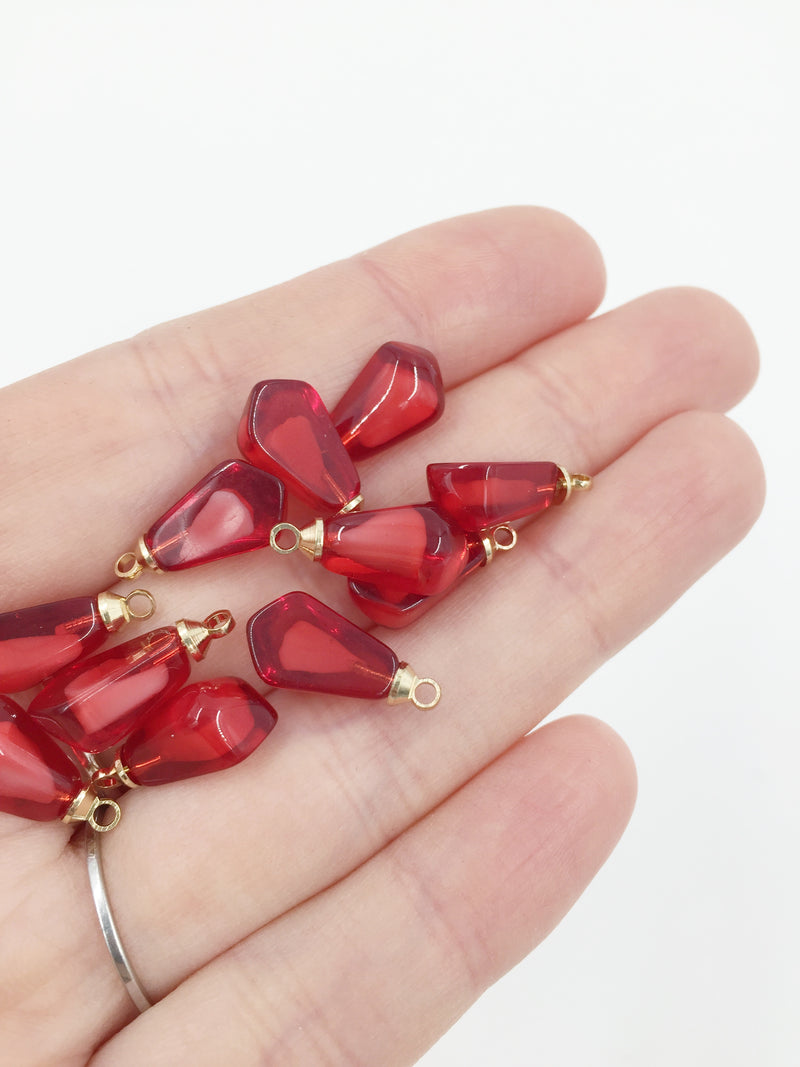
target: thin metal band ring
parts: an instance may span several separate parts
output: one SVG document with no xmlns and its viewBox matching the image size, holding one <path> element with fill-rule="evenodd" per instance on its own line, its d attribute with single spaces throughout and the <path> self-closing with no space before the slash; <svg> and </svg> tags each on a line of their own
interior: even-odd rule
<svg viewBox="0 0 800 1067">
<path fill-rule="evenodd" d="M 101 862 L 101 836 L 87 825 L 86 832 L 86 843 L 87 865 L 92 894 L 102 933 L 111 958 L 131 999 L 141 1014 L 153 1005 L 145 994 L 127 957 L 112 915 L 106 891 Z"/>
</svg>

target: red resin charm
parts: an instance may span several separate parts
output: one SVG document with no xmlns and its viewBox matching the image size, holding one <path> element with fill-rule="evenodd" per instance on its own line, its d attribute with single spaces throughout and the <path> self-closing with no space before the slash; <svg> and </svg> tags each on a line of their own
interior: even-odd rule
<svg viewBox="0 0 800 1067">
<path fill-rule="evenodd" d="M 406 593 L 388 586 L 351 579 L 348 584 L 352 600 L 367 617 L 380 625 L 395 629 L 405 628 L 417 620 L 442 599 L 447 592 L 486 562 L 486 552 L 480 540 L 470 542 L 468 555 L 465 564 L 448 589 L 431 596 L 414 593 Z"/>
<path fill-rule="evenodd" d="M 80 770 L 43 730 L 28 718 L 21 707 L 6 697 L 0 696 L 0 811 L 35 821 L 48 821 L 63 818 L 75 798 L 83 788 Z"/>
<path fill-rule="evenodd" d="M 240 460 L 229 460 L 217 466 L 150 527 L 143 540 L 160 570 L 168 571 L 184 569 L 267 546 L 271 528 L 283 518 L 283 485 L 272 475 Z"/>
<path fill-rule="evenodd" d="M 494 463 L 431 464 L 427 468 L 428 484 L 432 499 L 440 510 L 461 528 L 470 532 L 479 532 L 517 519 L 536 515 L 565 498 L 566 490 L 559 467 L 551 462 L 503 462 Z"/>
<path fill-rule="evenodd" d="M 29 688 L 80 657 L 95 651 L 109 635 L 98 608 L 95 597 L 78 597 L 56 602 L 34 606 L 0 615 L 0 693 L 18 692 Z"/>
<path fill-rule="evenodd" d="M 117 744 L 141 721 L 158 702 L 177 690 L 188 678 L 190 671 L 189 656 L 175 627 L 163 627 L 64 669 L 45 686 L 32 702 L 28 710 L 30 717 L 57 739 L 81 751 L 97 753 Z"/>
<path fill-rule="evenodd" d="M 336 516 L 325 523 L 321 562 L 330 571 L 352 578 L 388 585 L 405 592 L 432 595 L 445 590 L 462 570 L 468 555 L 467 537 L 430 505 L 412 505 Z"/>
<path fill-rule="evenodd" d="M 281 479 L 288 491 L 316 509 L 336 512 L 360 494 L 360 483 L 358 475 L 316 390 L 305 382 L 289 380 L 271 380 L 258 383 L 251 392 L 238 431 L 238 445 L 242 453 L 251 463 Z"/>
<path fill-rule="evenodd" d="M 174 782 L 234 766 L 252 753 L 271 731 L 277 720 L 277 715 L 267 701 L 242 679 L 226 677 L 187 686 L 168 702 L 159 705 L 141 726 L 124 742 L 119 759 L 134 784 L 150 786 Z"/>
<path fill-rule="evenodd" d="M 248 640 L 254 665 L 261 678 L 271 686 L 355 697 L 379 698 L 387 696 L 399 664 L 392 650 L 316 599 L 303 592 L 293 592 L 280 597 L 257 612 L 247 623 Z"/>
<path fill-rule="evenodd" d="M 387 342 L 378 349 L 353 382 L 332 413 L 333 422 L 349 454 L 355 459 L 363 458 L 428 427 L 438 420 L 444 409 L 445 396 L 438 361 L 427 349 L 399 342 Z"/>
<path fill-rule="evenodd" d="M 63 667 L 98 648 L 109 635 L 131 620 L 149 618 L 155 609 L 155 603 L 148 591 L 136 589 L 125 597 L 106 590 L 94 597 L 78 597 L 0 614 L 0 692 L 19 692 L 39 683 Z M 138 597 L 148 604 L 143 612 L 133 606 Z"/>
</svg>

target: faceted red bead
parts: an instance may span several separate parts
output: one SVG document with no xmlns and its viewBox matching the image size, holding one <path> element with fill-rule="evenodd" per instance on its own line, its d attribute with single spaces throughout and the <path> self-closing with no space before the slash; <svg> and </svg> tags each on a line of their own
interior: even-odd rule
<svg viewBox="0 0 800 1067">
<path fill-rule="evenodd" d="M 109 635 L 98 610 L 96 598 L 78 597 L 0 614 L 0 693 L 19 692 L 31 687 L 80 657 L 93 652 Z"/>
<path fill-rule="evenodd" d="M 136 784 L 150 786 L 174 782 L 234 766 L 253 752 L 275 726 L 277 715 L 269 703 L 244 681 L 232 676 L 193 684 L 184 688 L 173 698 L 159 705 L 125 742 L 119 758 Z"/>
<path fill-rule="evenodd" d="M 385 697 L 400 663 L 391 649 L 316 599 L 303 592 L 292 592 L 265 606 L 250 619 L 247 627 L 250 650 L 256 670 L 265 682 L 275 687 L 359 697 Z"/>
<path fill-rule="evenodd" d="M 28 710 L 29 716 L 57 739 L 81 751 L 96 753 L 118 744 L 142 720 L 157 703 L 177 690 L 188 678 L 191 669 L 188 656 L 175 627 L 163 627 L 63 669 L 35 697 Z"/>
<path fill-rule="evenodd" d="M 43 730 L 28 718 L 20 706 L 6 697 L 0 696 L 0 811 L 36 821 L 47 821 L 62 818 L 83 786 L 80 770 Z"/>
<path fill-rule="evenodd" d="M 376 582 L 414 593 L 432 595 L 446 589 L 461 571 L 468 554 L 467 536 L 457 529 L 431 505 L 411 505 L 372 511 L 356 512 L 334 517 L 325 523 L 321 563 L 332 572 L 361 580 Z"/>
<path fill-rule="evenodd" d="M 316 390 L 305 382 L 289 380 L 271 380 L 258 383 L 251 392 L 239 427 L 238 445 L 243 455 L 256 466 L 273 474 L 282 480 L 288 491 L 318 510 L 337 511 L 359 494 L 360 484 L 358 475 Z"/>
<path fill-rule="evenodd" d="M 145 536 L 145 542 L 157 564 L 162 570 L 179 570 L 266 546 L 273 526 L 283 519 L 283 485 L 272 475 L 240 460 L 231 460 L 218 465 L 151 526 Z"/>
<path fill-rule="evenodd" d="M 474 540 L 469 543 L 468 557 L 461 571 L 454 579 L 449 588 L 431 596 L 414 593 L 406 593 L 390 586 L 351 579 L 348 583 L 351 598 L 364 614 L 380 625 L 395 629 L 403 628 L 412 624 L 443 598 L 443 596 L 486 561 L 486 552 L 480 540 Z"/>
<path fill-rule="evenodd" d="M 354 459 L 363 458 L 431 425 L 438 420 L 444 409 L 445 398 L 440 369 L 436 358 L 425 348 L 398 342 L 387 342 L 377 350 L 353 382 L 332 413 L 332 419 L 347 450 Z"/>
<path fill-rule="evenodd" d="M 549 462 L 503 462 L 495 463 L 430 464 L 427 468 L 428 484 L 432 499 L 440 510 L 463 529 L 472 532 L 479 532 L 524 517 L 536 515 L 564 498 L 565 487 L 559 484 L 561 473 L 557 465 Z"/>
</svg>

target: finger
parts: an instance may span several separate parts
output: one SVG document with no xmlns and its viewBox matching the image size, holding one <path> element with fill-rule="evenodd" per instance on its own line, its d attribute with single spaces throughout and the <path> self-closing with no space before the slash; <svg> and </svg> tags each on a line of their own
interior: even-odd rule
<svg viewBox="0 0 800 1067">
<path fill-rule="evenodd" d="M 750 330 L 739 314 L 714 295 L 695 290 L 672 290 L 650 295 L 555 336 L 451 392 L 447 416 L 426 434 L 362 467 L 369 499 L 383 505 L 426 499 L 425 466 L 428 460 L 550 458 L 596 473 L 656 423 L 680 411 L 697 407 L 721 410 L 735 402 L 751 384 L 757 365 L 757 352 Z M 302 559 L 278 558 L 262 552 L 192 572 L 159 577 L 153 590 L 165 605 L 177 605 L 177 613 L 200 618 L 222 606 L 241 619 L 290 588 L 304 588 L 362 623 L 351 602 L 344 582 L 335 582 L 325 570 Z M 251 666 L 242 630 L 211 651 L 203 671 L 219 674 L 222 656 L 231 672 L 249 675 Z M 169 623 L 174 619 L 162 614 L 153 623 Z"/>
<path fill-rule="evenodd" d="M 603 487 L 567 512 L 524 532 L 531 551 L 467 584 L 403 639 L 412 663 L 429 654 L 447 695 L 435 714 L 418 715 L 401 708 L 372 709 L 324 699 L 278 702 L 292 705 L 269 744 L 234 772 L 129 796 L 124 820 L 106 845 L 106 870 L 110 896 L 128 951 L 148 990 L 156 997 L 263 923 L 343 877 L 374 854 L 529 729 L 607 656 L 650 622 L 743 533 L 759 509 L 762 487 L 760 467 L 748 441 L 722 416 L 686 414 L 662 424 L 603 473 Z M 62 943 L 73 970 L 52 977 L 88 993 L 70 1013 L 71 1025 L 114 1031 L 131 1012 L 106 955 L 84 885 L 51 901 L 39 924 L 40 944 Z M 72 856 L 68 884 L 78 887 L 86 877 L 82 856 Z M 491 634 L 492 678 L 482 679 L 477 668 Z M 91 1002 L 100 975 L 105 975 L 103 1012 Z"/>
<path fill-rule="evenodd" d="M 111 967 L 111 981 L 97 980 L 110 960 L 98 932 L 90 894 L 85 860 L 71 847 L 65 848 L 63 826 L 30 823 L 12 816 L 2 816 L 3 877 L 0 892 L 0 916 L 3 926 L 0 978 L 0 1047 L 4 1063 L 41 1067 L 57 1064 L 70 1067 L 85 1063 L 92 1049 L 113 1029 L 117 1029 L 130 1015 L 129 1007 L 113 982 L 121 983 Z"/>
<path fill-rule="evenodd" d="M 109 882 L 131 954 L 149 988 L 159 995 L 255 927 L 336 881 L 387 843 L 536 724 L 605 659 L 653 621 L 689 585 L 740 538 L 758 513 L 762 490 L 760 466 L 749 441 L 721 415 L 684 414 L 660 425 L 604 472 L 601 489 L 576 503 L 572 513 L 526 530 L 516 559 L 464 584 L 444 605 L 403 637 L 403 655 L 416 665 L 433 663 L 446 696 L 435 712 L 422 715 L 406 708 L 370 708 L 353 702 L 278 694 L 274 699 L 283 721 L 270 742 L 232 775 L 126 797 L 126 818 L 108 843 Z M 156 917 L 170 929 L 169 950 L 157 935 Z M 231 833 L 231 817 L 245 796 L 248 808 Z M 187 850 L 180 842 L 201 838 L 204 846 Z M 201 942 L 195 937 L 198 921 L 205 931 Z M 184 907 L 190 893 L 191 915 Z"/>
<path fill-rule="evenodd" d="M 248 922 L 264 921 L 264 909 L 290 907 L 296 898 L 340 875 L 348 862 L 359 862 L 370 848 L 379 847 L 385 834 L 396 833 L 402 816 L 417 817 L 425 802 L 424 790 L 414 789 L 409 812 L 404 809 L 404 796 L 413 783 L 401 781 L 395 803 L 383 806 L 374 795 L 382 776 L 397 777 L 375 753 L 378 745 L 404 762 L 403 731 L 396 733 L 397 717 L 381 714 L 363 731 L 362 717 L 345 703 L 339 713 L 326 702 L 276 698 L 281 712 L 288 707 L 279 730 L 289 750 L 276 735 L 270 746 L 277 765 L 267 756 L 250 770 L 242 767 L 241 787 L 252 797 L 252 826 L 240 825 L 235 836 L 229 835 L 226 814 L 234 800 L 224 787 L 208 830 L 214 857 L 228 856 L 228 863 L 212 864 L 202 854 L 181 860 L 174 873 L 180 888 L 188 883 L 204 887 L 198 897 L 207 904 L 208 939 L 198 946 L 187 928 L 181 937 L 180 915 L 173 915 L 174 953 L 168 961 L 155 944 L 146 943 L 142 952 L 142 965 L 158 957 L 163 972 L 148 979 L 163 991 L 206 958 L 201 953 L 212 947 L 223 950 L 227 937 L 243 937 Z M 577 397 L 575 422 L 569 422 L 569 410 L 554 410 L 546 403 L 537 408 L 539 392 L 537 372 L 508 365 L 457 391 L 458 406 L 449 431 L 444 423 L 438 436 L 461 435 L 463 426 L 480 427 L 484 397 L 514 397 L 517 403 L 503 421 L 503 443 L 516 456 L 530 454 L 531 427 L 543 439 L 556 440 L 561 429 L 581 447 L 581 456 L 595 472 L 617 449 L 627 426 L 631 441 L 642 433 L 642 407 L 651 420 L 690 405 L 724 406 L 749 384 L 756 358 L 750 333 L 739 317 L 712 295 L 690 291 L 652 295 L 587 325 L 580 339 L 565 336 L 548 341 L 547 363 L 564 362 L 563 380 L 572 380 L 575 368 L 583 365 L 585 393 L 601 395 L 604 381 L 615 379 L 620 385 L 608 395 L 607 408 L 596 410 Z M 508 640 L 508 619 L 525 619 L 535 604 L 559 604 L 558 581 L 543 582 L 537 561 L 509 558 L 503 578 L 512 584 L 489 616 L 481 599 L 495 588 L 502 574 L 498 567 L 474 580 L 475 596 L 466 599 L 470 607 L 454 617 L 446 604 L 436 611 L 421 642 L 416 634 L 392 635 L 391 642 L 426 674 L 453 657 L 440 647 L 440 634 L 461 653 L 461 645 L 452 641 L 453 634 L 474 629 L 472 620 L 480 618 L 480 648 L 461 662 L 483 663 L 512 687 L 531 670 L 531 651 Z M 269 824 L 279 854 L 289 852 L 282 869 L 295 872 L 283 885 L 286 896 L 259 898 L 256 907 L 236 910 L 242 925 L 212 933 L 222 912 L 218 903 L 227 890 L 225 872 L 256 846 L 259 809 Z M 609 542 L 629 555 L 628 565 L 637 563 L 636 546 L 626 539 L 628 515 L 641 499 L 651 504 L 652 490 L 645 484 L 640 490 L 635 473 L 629 487 L 621 483 L 617 495 L 608 496 L 608 482 L 601 476 L 596 493 L 571 505 L 578 513 L 551 516 L 541 528 L 541 544 L 562 555 L 572 570 L 571 553 L 559 547 L 561 534 L 551 523 L 579 524 L 592 540 L 615 519 L 620 530 Z M 133 835 L 124 853 L 132 858 L 148 853 L 148 842 L 158 855 L 170 855 L 177 839 L 169 828 L 153 827 L 163 803 L 153 796 L 144 808 L 131 807 L 125 832 Z M 644 481 L 653 477 L 667 500 L 684 501 L 686 485 L 698 485 L 697 477 L 706 477 L 701 458 L 690 459 L 685 470 L 665 469 L 664 457 L 656 453 L 651 470 L 647 459 L 638 476 Z M 686 551 L 679 538 L 690 533 L 681 526 L 670 526 L 666 532 L 664 556 L 673 550 L 693 566 L 692 576 L 696 576 L 730 545 L 725 540 L 725 507 L 719 508 L 722 531 L 712 531 L 708 556 Z M 471 719 L 469 731 L 457 725 L 468 754 L 490 756 L 501 746 L 533 723 L 505 723 L 492 716 L 492 732 L 478 749 L 474 745 L 475 722 Z M 758 482 L 745 481 L 741 493 L 737 486 L 736 467 L 729 487 L 725 456 L 714 455 L 716 487 L 730 502 L 743 504 L 746 523 L 749 519 L 748 492 L 758 493 Z M 320 825 L 316 841 L 318 862 L 313 872 L 293 858 L 292 841 L 303 825 Z M 642 598 L 652 618 L 677 595 L 670 566 L 653 575 L 652 601 Z M 553 680 L 555 667 L 569 667 L 574 640 L 564 638 L 564 649 L 545 634 L 539 661 Z M 454 776 L 437 783 L 440 788 L 453 785 L 475 770 L 474 758 L 462 763 L 464 752 L 449 745 L 448 763 Z M 166 908 L 175 885 L 167 875 L 168 867 L 158 863 L 158 879 L 147 896 Z M 334 827 L 355 814 L 359 830 L 349 851 L 341 849 Z M 187 785 L 184 795 L 187 805 L 208 803 L 211 787 Z M 590 591 L 600 584 L 607 561 L 600 559 L 583 571 Z M 494 419 L 482 432 L 482 444 L 492 456 L 499 423 Z M 475 693 L 466 693 L 466 706 L 452 692 L 452 680 L 446 687 L 447 701 L 459 710 L 475 701 Z M 147 927 L 148 915 L 136 909 L 126 928 L 139 930 Z M 570 603 L 572 613 L 580 614 L 583 591 L 578 579 Z M 262 590 L 264 602 L 286 588 L 286 579 L 275 573 L 275 591 Z M 531 588 L 538 591 L 531 604 L 515 602 L 514 595 Z M 288 818 L 285 836 L 273 820 L 276 809 Z M 257 863 L 246 866 L 254 885 L 264 875 Z M 541 715 L 556 704 L 545 688 Z M 125 875 L 119 887 L 121 913 L 125 915 Z M 143 811 L 141 835 L 132 830 L 138 811 Z M 324 592 L 325 574 L 317 591 L 328 600 L 333 589 Z M 625 641 L 639 631 L 636 625 L 623 631 Z M 530 633 L 516 624 L 511 637 Z M 568 669 L 562 682 L 562 694 L 570 686 Z M 702 537 L 694 541 L 694 550 L 706 547 Z M 493 381 L 495 374 L 504 378 L 498 391 Z M 320 808 L 331 818 L 317 821 Z M 699 457 L 707 444 L 701 433 Z M 530 639 L 535 642 L 543 636 L 535 630 Z M 278 788 L 263 787 L 265 777 Z M 478 666 L 469 675 L 470 681 L 481 671 Z M 582 548 L 575 555 L 592 559 Z M 176 890 L 174 900 L 182 900 L 182 889 Z M 587 352 L 599 354 L 594 361 L 587 359 Z M 534 351 L 523 358 L 535 363 Z M 542 616 L 543 628 L 549 627 L 548 616 Z M 246 879 L 241 892 L 251 893 Z M 583 667 L 578 677 L 583 678 L 590 668 Z M 691 578 L 676 585 L 681 591 Z M 355 776 L 352 768 L 367 768 Z M 237 667 L 247 671 L 244 659 Z M 135 797 L 137 806 L 147 799 Z"/>
<path fill-rule="evenodd" d="M 224 863 L 215 870 L 210 872 L 210 882 L 208 879 L 208 872 L 202 871 L 203 877 L 199 878 L 194 884 L 201 887 L 198 893 L 198 906 L 206 905 L 211 909 L 217 899 L 216 894 L 216 882 L 215 880 L 220 869 L 224 869 Z M 341 767 L 336 759 L 331 761 L 329 752 L 326 760 L 324 753 L 317 753 L 323 758 L 319 761 L 319 765 L 327 768 L 328 772 L 326 781 L 328 785 L 335 783 L 340 780 L 344 783 L 349 784 L 348 779 L 349 775 L 347 773 L 349 769 L 343 759 Z M 166 973 L 169 974 L 169 968 L 174 966 L 178 969 L 185 968 L 187 958 L 183 952 L 184 947 L 182 939 L 179 932 L 173 943 L 175 947 L 174 955 L 174 959 L 167 959 L 167 964 Z M 311 717 L 316 711 L 316 709 L 310 709 L 308 717 L 304 719 L 301 713 L 297 718 L 297 724 L 300 734 L 304 728 L 314 732 L 318 738 L 321 727 L 319 720 L 312 722 Z M 324 745 L 337 737 L 337 728 L 342 725 L 333 715 L 327 720 L 331 725 L 332 729 L 328 732 L 324 734 L 321 740 Z M 323 857 L 324 861 L 329 861 L 327 868 L 322 864 L 322 871 L 333 869 L 333 860 L 341 861 L 343 857 L 339 854 L 330 856 L 326 853 Z M 365 754 L 369 757 L 371 749 L 375 744 L 375 737 L 373 736 L 365 742 L 365 747 L 361 757 Z M 346 741 L 339 742 L 334 741 L 337 747 L 337 756 L 340 750 L 343 754 L 349 754 L 349 749 Z M 220 936 L 220 944 L 224 948 L 229 942 L 224 939 L 230 935 L 231 930 L 216 931 Z M 238 797 L 232 794 L 229 799 L 229 806 L 226 810 L 230 810 L 235 806 L 238 801 Z M 329 798 L 323 800 L 322 791 L 313 798 L 315 803 L 318 802 L 325 804 L 329 803 Z M 223 822 L 220 828 L 222 830 L 225 837 L 230 837 L 229 828 L 229 823 Z M 386 816 L 388 821 L 396 817 L 396 810 L 390 806 Z M 201 808 L 205 809 L 205 802 L 208 798 L 208 795 L 204 793 L 203 797 L 199 797 L 199 804 Z M 148 849 L 145 843 L 145 849 L 136 853 L 131 853 L 140 857 L 148 854 Z M 250 842 L 246 834 L 241 837 L 237 836 L 238 839 L 249 846 Z M 289 888 L 295 892 L 301 884 L 298 880 Z M 163 959 L 163 944 L 159 948 L 158 958 Z M 184 887 L 183 883 L 178 878 L 172 884 Z M 149 817 L 151 826 L 155 826 L 153 815 L 152 813 Z M 340 802 L 338 810 L 334 803 L 333 811 L 342 811 L 342 806 Z M 164 879 L 162 886 L 162 890 L 169 883 L 169 879 Z M 360 797 L 357 790 L 353 799 L 357 802 Z M 242 892 L 249 892 L 246 885 Z M 664 346 L 664 353 L 666 354 L 668 346 Z M 159 814 L 163 816 L 163 806 Z M 359 845 L 364 844 L 359 837 Z M 246 908 L 242 914 L 248 915 Z M 213 919 L 210 926 L 214 930 Z M 302 802 L 303 796 L 301 795 L 298 799 Z M 96 931 L 91 927 L 92 932 L 96 935 Z M 191 792 L 184 796 L 191 797 Z M 137 871 L 134 875 L 137 876 L 141 873 Z M 587 426 L 587 434 L 591 428 Z M 187 808 L 186 815 L 190 814 Z M 384 740 L 388 740 L 388 730 L 387 736 Z M 687 401 L 692 398 L 687 396 Z M 209 941 L 210 946 L 214 941 Z M 185 820 L 182 826 L 186 826 Z M 218 887 L 224 889 L 224 885 Z M 341 803 L 342 798 L 338 797 Z M 93 922 L 93 915 L 90 920 Z M 265 595 L 264 599 L 269 599 Z M 359 829 L 363 830 L 365 828 L 361 827 Z M 157 847 L 154 852 L 158 852 Z M 165 797 L 165 806 L 167 802 Z M 193 890 L 189 887 L 190 892 Z M 270 904 L 275 902 L 267 902 Z"/>
<path fill-rule="evenodd" d="M 507 634 L 507 618 L 515 619 L 512 637 L 490 645 L 500 680 L 510 686 L 531 668 L 531 648 L 537 653 L 537 704 L 545 711 L 603 655 L 593 640 L 578 656 L 569 617 L 584 618 L 581 574 L 594 603 L 606 562 L 597 551 L 601 545 L 612 548 L 611 590 L 636 589 L 640 613 L 616 621 L 617 641 L 629 639 L 736 538 L 757 509 L 761 475 L 750 451 L 735 435 L 729 450 L 714 447 L 713 426 L 700 426 L 676 452 L 670 435 L 636 462 L 610 495 L 611 483 L 577 504 L 583 512 L 580 524 L 567 521 L 567 511 L 529 532 L 543 560 L 561 558 L 562 574 L 520 556 L 514 566 L 480 578 L 453 597 L 417 632 L 404 636 L 404 652 L 413 661 L 424 654 L 441 666 L 448 698 L 434 719 L 410 718 L 404 711 L 369 714 L 344 702 L 293 702 L 272 742 L 233 775 L 129 798 L 118 847 L 109 842 L 111 892 L 130 951 L 151 990 L 162 991 L 267 918 L 345 873 L 396 833 L 452 785 L 456 785 L 531 724 L 497 713 L 505 693 L 492 694 L 490 716 L 483 699 L 463 690 L 463 662 L 479 662 L 489 632 Z M 47 912 L 54 925 L 52 936 L 63 938 L 65 930 L 77 938 L 73 957 L 87 966 L 86 981 L 94 987 L 96 971 L 109 967 L 89 905 L 81 922 L 67 901 Z M 647 545 L 642 571 L 628 522 L 643 524 L 662 547 L 664 567 L 651 568 L 653 553 Z M 555 626 L 545 610 L 531 620 L 531 601 L 517 604 L 513 596 L 535 589 L 535 603 L 564 609 Z M 590 544 L 573 548 L 561 543 L 565 530 L 583 529 Z M 111 1026 L 126 1014 L 125 995 L 108 1005 Z M 452 634 L 462 633 L 460 662 L 453 664 Z M 248 819 L 232 819 L 246 796 Z M 186 841 L 203 841 L 203 848 L 186 850 Z M 732 432 L 723 420 L 720 432 L 727 440 Z M 166 927 L 171 934 L 167 944 L 157 933 Z M 197 922 L 205 928 L 202 941 L 196 938 Z M 279 885 L 273 878 L 276 865 L 283 872 Z M 683 440 L 680 428 L 672 426 L 678 445 Z M 437 739 L 429 730 L 438 725 L 444 729 Z M 433 753 L 438 752 L 435 776 L 431 772 Z M 718 522 L 710 530 L 705 527 L 715 513 Z M 191 921 L 183 903 L 192 900 Z M 682 521 L 670 519 L 671 506 Z"/>
<path fill-rule="evenodd" d="M 597 248 L 584 232 L 564 217 L 541 209 L 518 208 L 484 213 L 434 225 L 266 292 L 154 329 L 144 336 L 97 352 L 7 388 L 0 396 L 7 459 L 0 516 L 6 582 L 1 595 L 15 598 L 9 607 L 49 596 L 54 578 L 78 593 L 108 580 L 107 564 L 148 522 L 210 468 L 235 450 L 235 430 L 250 388 L 259 378 L 286 377 L 309 380 L 333 405 L 373 350 L 386 339 L 409 340 L 433 349 L 440 358 L 447 384 L 463 380 L 591 313 L 602 296 L 603 272 Z"/>
<path fill-rule="evenodd" d="M 565 719 L 543 728 L 519 743 L 442 805 L 341 883 L 252 936 L 192 978 L 160 1004 L 125 1029 L 91 1060 L 92 1066 L 139 1064 L 145 1047 L 152 1067 L 179 1062 L 214 1065 L 234 1058 L 240 1064 L 411 1064 L 492 983 L 543 939 L 567 911 L 608 856 L 628 820 L 635 794 L 635 775 L 627 749 L 609 729 L 592 719 Z"/>
<path fill-rule="evenodd" d="M 754 382 L 758 368 L 758 351 L 753 335 L 741 314 L 715 294 L 697 289 L 679 288 L 651 293 L 536 344 L 510 361 L 452 391 L 448 398 L 447 418 L 404 446 L 402 455 L 389 451 L 365 466 L 365 491 L 378 507 L 397 499 L 424 500 L 426 463 L 471 458 L 495 459 L 548 458 L 596 473 L 659 422 L 688 409 L 725 411 L 742 399 Z"/>
</svg>

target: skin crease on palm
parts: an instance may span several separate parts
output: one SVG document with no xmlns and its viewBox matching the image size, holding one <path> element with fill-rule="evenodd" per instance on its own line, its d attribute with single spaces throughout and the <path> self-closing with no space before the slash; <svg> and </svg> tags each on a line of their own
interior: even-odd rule
<svg viewBox="0 0 800 1067">
<path fill-rule="evenodd" d="M 435 461 L 552 459 L 595 476 L 595 487 L 522 530 L 517 548 L 469 580 L 409 630 L 379 634 L 421 673 L 437 677 L 445 695 L 435 711 L 275 692 L 278 727 L 254 756 L 232 771 L 126 795 L 122 823 L 103 843 L 109 896 L 131 961 L 156 1006 L 137 1017 L 108 956 L 93 912 L 80 833 L 1 815 L 0 1046 L 3 1062 L 19 1065 L 330 1064 L 411 1065 L 485 989 L 546 937 L 589 882 L 624 830 L 635 799 L 635 771 L 623 742 L 600 721 L 572 716 L 535 728 L 578 683 L 651 622 L 743 536 L 758 514 L 764 489 L 759 461 L 747 437 L 722 414 L 750 388 L 757 368 L 756 344 L 740 315 L 716 295 L 691 289 L 655 292 L 590 320 L 604 293 L 602 258 L 590 238 L 569 219 L 541 208 L 506 208 L 439 223 L 265 292 L 160 327 L 3 389 L 2 611 L 112 587 L 112 560 L 215 463 L 235 456 L 235 428 L 252 383 L 270 377 L 303 378 L 332 406 L 371 353 L 386 339 L 424 345 L 440 359 L 447 392 L 446 414 L 433 428 L 359 466 L 368 508 L 426 500 L 425 465 Z M 342 581 L 301 559 L 259 553 L 143 582 L 159 600 L 152 626 L 228 607 L 241 624 L 194 672 L 195 679 L 233 673 L 254 681 L 242 625 L 257 608 L 290 589 L 304 588 L 357 620 Z"/>
</svg>

